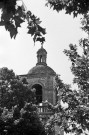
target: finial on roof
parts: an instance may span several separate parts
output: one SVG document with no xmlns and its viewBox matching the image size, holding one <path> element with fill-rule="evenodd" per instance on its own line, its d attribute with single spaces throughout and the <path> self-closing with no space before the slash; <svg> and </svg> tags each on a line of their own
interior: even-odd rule
<svg viewBox="0 0 89 135">
<path fill-rule="evenodd" d="M 41 43 L 41 48 L 43 48 L 43 43 Z"/>
</svg>

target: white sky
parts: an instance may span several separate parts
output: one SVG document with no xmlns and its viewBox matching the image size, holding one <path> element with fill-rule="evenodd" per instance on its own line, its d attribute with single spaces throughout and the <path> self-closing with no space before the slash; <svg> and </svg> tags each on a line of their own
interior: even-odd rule
<svg viewBox="0 0 89 135">
<path fill-rule="evenodd" d="M 72 15 L 65 15 L 63 11 L 59 13 L 58 13 L 55 11 L 46 7 L 45 6 L 46 0 L 23 0 L 25 4 L 27 7 L 27 9 L 33 11 L 34 14 L 41 19 L 42 23 L 41 25 L 46 28 L 46 33 L 47 31 L 46 37 L 46 41 L 44 45 L 44 47 L 47 51 L 48 52 L 47 59 L 47 65 L 54 69 L 55 72 L 61 75 L 61 79 L 63 79 L 65 83 L 71 83 L 72 81 L 72 77 L 73 77 L 70 71 L 70 63 L 68 60 L 68 58 L 63 52 L 64 49 L 68 49 L 68 45 L 71 43 L 76 44 L 74 43 L 78 43 L 78 41 L 83 35 L 80 28 L 80 20 L 81 19 L 77 18 L 74 19 Z M 34 44 L 33 40 L 31 36 L 27 34 L 26 24 L 24 24 L 23 23 L 22 28 L 19 29 L 19 33 L 16 38 L 15 40 L 10 38 L 9 33 L 2 27 L 0 27 L 0 68 L 3 67 L 8 67 L 9 69 L 13 69 L 16 74 L 27 74 L 30 69 L 34 66 L 35 66 L 37 61 L 36 57 L 36 53 L 37 51 L 40 47 L 41 46 L 40 43 L 36 43 L 35 47 Z"/>
</svg>

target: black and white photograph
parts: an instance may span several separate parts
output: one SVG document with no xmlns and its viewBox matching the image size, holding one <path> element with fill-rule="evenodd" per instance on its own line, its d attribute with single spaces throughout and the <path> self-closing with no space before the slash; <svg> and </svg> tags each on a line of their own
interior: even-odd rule
<svg viewBox="0 0 89 135">
<path fill-rule="evenodd" d="M 89 135 L 89 1 L 87 0 L 0 0 L 0 135 Z"/>
</svg>

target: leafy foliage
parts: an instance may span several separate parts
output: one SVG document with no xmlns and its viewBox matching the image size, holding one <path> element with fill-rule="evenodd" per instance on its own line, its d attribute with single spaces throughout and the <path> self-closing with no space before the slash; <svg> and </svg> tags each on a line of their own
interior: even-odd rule
<svg viewBox="0 0 89 135">
<path fill-rule="evenodd" d="M 89 85 L 88 80 L 89 82 L 89 61 L 88 63 L 89 59 L 88 55 L 89 51 L 88 53 L 89 49 L 89 44 L 88 46 L 89 42 L 88 39 L 83 39 L 85 40 L 80 40 L 80 45 L 82 48 L 83 53 L 81 57 L 79 54 L 78 55 L 76 44 L 75 46 L 71 45 L 70 46 L 70 50 L 66 51 L 68 50 L 63 51 L 65 52 L 68 57 L 69 55 L 70 61 L 71 59 L 72 65 L 71 70 L 75 77 L 74 78 L 74 83 L 77 83 L 79 88 L 84 91 L 87 95 Z"/>
<path fill-rule="evenodd" d="M 26 21 L 27 21 L 28 25 L 27 27 L 28 29 L 28 34 L 32 34 L 30 35 L 34 37 L 33 38 L 34 42 L 39 41 L 42 43 L 46 40 L 45 39 L 43 35 L 45 35 L 46 34 L 45 29 L 40 26 L 41 21 L 40 20 L 40 19 L 36 17 L 36 16 L 31 13 L 31 11 L 27 11 L 24 6 L 24 4 L 23 2 L 21 6 L 18 6 L 18 0 L 11 0 L 13 1 L 7 0 L 9 1 L 5 0 L 1 0 L 0 3 L 0 9 L 2 10 L 1 17 L 0 26 L 5 26 L 5 29 L 10 32 L 10 34 L 11 38 L 15 38 L 18 32 L 18 28 L 21 27 L 21 24 Z"/>
<path fill-rule="evenodd" d="M 89 133 L 89 39 L 85 38 L 84 39 L 80 39 L 79 44 L 79 46 L 82 50 L 82 54 L 79 54 L 77 45 L 70 44 L 69 47 L 71 49 L 67 50 L 65 48 L 64 52 L 69 58 L 69 59 L 71 62 L 71 72 L 72 72 L 74 76 L 73 83 L 76 83 L 78 87 L 78 89 L 74 90 L 72 90 L 70 86 L 63 83 L 61 79 L 60 80 L 60 76 L 56 77 L 57 86 L 58 98 L 58 102 L 56 106 L 48 105 L 48 106 L 54 113 L 54 114 L 50 120 L 48 122 L 45 127 L 48 134 L 49 135 L 50 135 L 50 132 L 54 132 L 55 128 L 55 124 L 65 131 L 67 133 L 72 133 L 75 135 L 83 135 L 81 134 L 88 135 Z M 83 23 L 83 27 L 82 27 L 87 33 L 88 31 L 88 27 L 86 27 L 88 24 L 88 16 L 87 16 Z M 66 107 L 63 106 L 63 104 L 66 104 Z"/>
<path fill-rule="evenodd" d="M 61 131 L 64 130 L 64 132 L 69 133 L 73 133 L 75 135 L 82 135 L 82 133 L 86 135 L 88 135 L 89 127 L 89 106 L 87 97 L 88 97 L 86 94 L 86 98 L 83 91 L 81 93 L 81 90 L 77 91 L 78 90 L 73 90 L 68 86 L 70 85 L 66 85 L 63 83 L 62 82 L 58 76 L 57 80 L 58 84 L 57 88 L 58 94 L 58 102 L 56 106 L 54 106 L 48 103 L 48 108 L 52 110 L 50 111 L 53 111 L 54 115 L 48 120 L 45 126 L 46 131 L 48 134 L 49 135 L 55 131 L 55 125 L 56 125 L 61 128 L 60 129 Z M 63 87 L 60 87 L 60 85 L 59 81 L 60 82 L 64 85 L 61 85 Z M 66 106 L 63 106 L 63 104 L 66 104 Z"/>
<path fill-rule="evenodd" d="M 0 69 L 0 80 L 8 80 L 9 82 L 10 79 L 14 79 L 15 77 L 15 72 L 14 74 L 13 70 L 8 70 L 8 68 L 6 67 L 4 67 Z"/>
<path fill-rule="evenodd" d="M 10 70 L 7 68 L 2 68 L 0 71 L 0 81 L 1 79 L 0 84 L 0 105 L 1 107 L 5 107 L 9 109 L 13 108 L 11 107 L 17 105 L 18 105 L 19 108 L 22 108 L 24 106 L 25 102 L 31 102 L 35 103 L 35 95 L 33 94 L 36 94 L 32 92 L 29 88 L 28 84 L 25 79 L 21 80 L 17 75 L 16 77 L 13 71 L 14 70 Z"/>
<path fill-rule="evenodd" d="M 30 90 L 28 84 L 25 77 L 21 79 L 17 76 L 15 74 L 13 71 L 14 70 L 9 70 L 9 69 L 5 67 L 0 69 L 0 135 L 30 135 L 28 134 L 35 135 L 46 135 L 44 127 L 39 117 L 37 107 L 35 104 L 35 95 L 34 91 Z"/>
<path fill-rule="evenodd" d="M 70 46 L 70 50 L 65 50 L 66 55 L 69 56 L 70 60 L 71 60 L 72 64 L 71 70 L 75 77 L 74 78 L 74 84 L 75 82 L 78 86 L 79 95 L 78 98 L 79 106 L 81 107 L 77 108 L 77 112 L 78 114 L 74 116 L 77 118 L 77 122 L 80 124 L 81 124 L 82 129 L 85 130 L 87 129 L 89 132 L 89 127 L 88 129 L 89 123 L 89 103 L 88 105 L 89 101 L 89 89 L 88 91 L 89 85 L 89 55 L 88 57 L 89 49 L 89 43 L 88 39 L 83 39 L 81 40 L 80 41 L 80 45 L 82 48 L 82 50 L 83 54 L 81 55 L 79 55 L 77 51 L 77 47 L 73 45 Z"/>
<path fill-rule="evenodd" d="M 27 13 L 27 17 L 31 19 L 31 20 L 28 24 L 28 30 L 29 28 L 28 33 L 32 35 L 30 36 L 34 36 L 33 40 L 35 41 L 33 42 L 37 41 L 41 41 L 39 42 L 44 43 L 45 39 L 45 38 L 41 36 L 46 34 L 45 29 L 40 26 L 39 24 L 41 23 L 40 19 L 36 17 L 33 15 L 32 14 L 29 10 Z"/>
<path fill-rule="evenodd" d="M 59 126 L 64 132 L 68 133 L 72 133 L 75 135 L 88 135 L 89 133 L 89 37 L 88 38 L 80 39 L 79 44 L 79 48 L 80 46 L 82 50 L 82 54 L 79 53 L 77 45 L 70 44 L 69 46 L 69 50 L 66 50 L 65 48 L 64 52 L 71 62 L 71 72 L 72 72 L 74 76 L 73 83 L 77 84 L 78 88 L 76 90 L 72 90 L 70 86 L 63 83 L 59 76 L 57 77 L 56 77 L 58 97 L 58 101 L 56 106 L 54 106 L 50 104 L 48 106 L 53 112 L 54 114 L 50 119 L 46 125 L 45 127 L 48 134 L 49 135 L 53 132 L 55 131 L 55 125 Z M 89 6 L 88 1 L 83 0 L 81 1 L 74 1 L 67 0 L 69 1 L 63 0 L 64 1 L 58 0 L 48 0 L 47 6 L 48 5 L 50 5 L 55 10 L 59 11 L 63 9 L 65 10 L 67 14 L 69 14 L 73 13 L 74 17 L 78 15 L 78 14 L 82 14 L 83 16 L 81 23 L 82 23 L 82 28 L 88 35 L 89 36 L 89 12 L 88 14 Z"/>
<path fill-rule="evenodd" d="M 85 14 L 81 21 L 82 27 L 81 26 L 82 30 L 84 30 L 88 35 L 89 33 L 89 13 Z"/>
<path fill-rule="evenodd" d="M 54 11 L 55 10 L 59 12 L 60 11 L 64 9 L 66 12 L 66 14 L 71 14 L 72 12 L 75 18 L 78 14 L 84 14 L 88 13 L 89 9 L 89 1 L 85 0 L 80 0 L 82 1 L 78 0 L 47 0 L 46 6 L 47 4 L 47 6 L 50 5 L 51 9 L 52 7 Z"/>
<path fill-rule="evenodd" d="M 20 135 L 22 134 L 27 135 L 31 134 L 32 135 L 46 135 L 44 128 L 41 122 L 37 113 L 37 109 L 36 106 L 30 103 L 26 103 L 23 108 L 20 109 L 16 106 L 15 106 L 10 110 L 9 110 L 5 108 L 4 108 L 0 111 L 2 111 L 0 118 L 0 134 L 5 135 L 3 134 L 12 135 Z"/>
</svg>

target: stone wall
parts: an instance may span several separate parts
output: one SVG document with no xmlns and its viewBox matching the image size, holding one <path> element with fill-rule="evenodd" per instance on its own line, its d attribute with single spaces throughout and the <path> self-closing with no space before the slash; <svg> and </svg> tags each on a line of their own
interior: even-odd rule
<svg viewBox="0 0 89 135">
<path fill-rule="evenodd" d="M 53 104 L 55 104 L 56 99 L 54 98 L 56 97 L 55 94 L 54 90 L 55 92 L 55 87 L 54 76 L 43 76 L 39 75 L 41 76 L 36 77 L 38 76 L 30 76 L 27 78 L 29 85 L 30 88 L 32 88 L 32 86 L 36 84 L 40 84 L 42 86 L 42 90 L 43 96 L 42 94 L 43 99 L 42 100 L 44 101 L 49 100 L 47 101 Z"/>
</svg>

